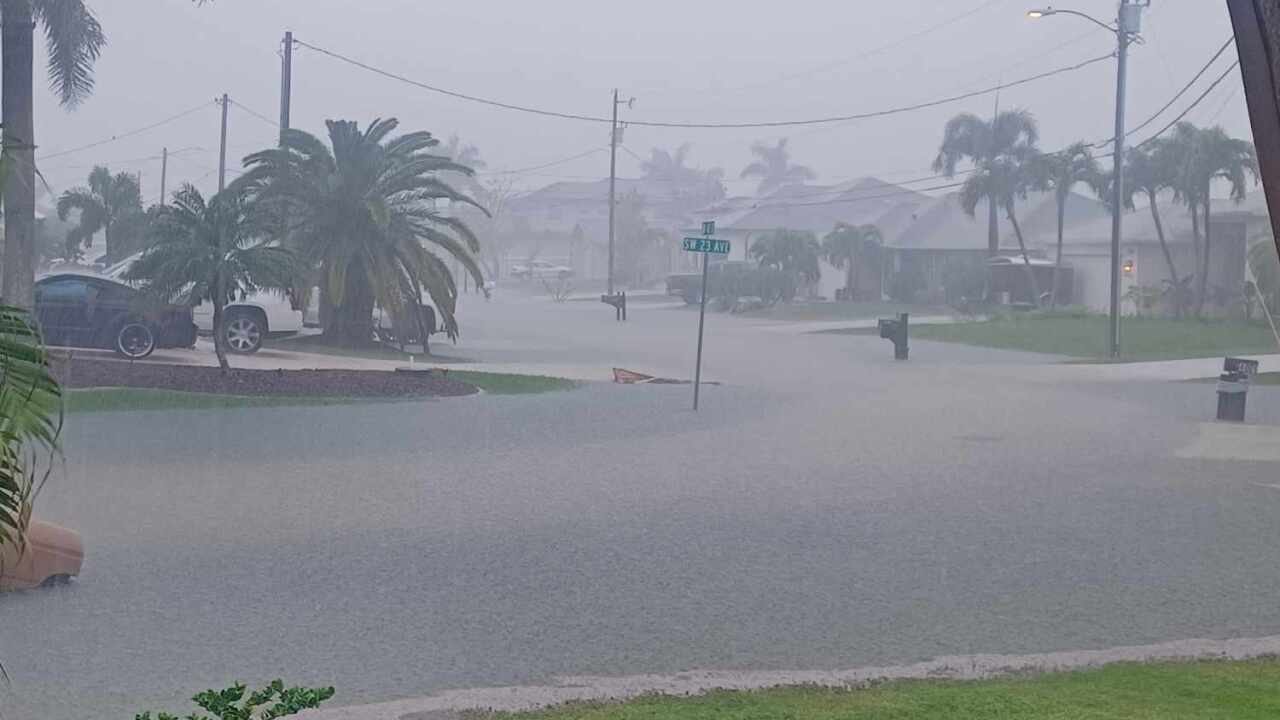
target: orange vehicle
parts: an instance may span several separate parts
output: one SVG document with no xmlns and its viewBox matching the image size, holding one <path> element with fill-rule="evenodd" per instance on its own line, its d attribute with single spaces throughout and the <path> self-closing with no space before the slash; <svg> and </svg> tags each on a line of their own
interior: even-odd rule
<svg viewBox="0 0 1280 720">
<path fill-rule="evenodd" d="M 0 550 L 0 591 L 23 590 L 66 581 L 79 574 L 84 556 L 82 539 L 79 533 L 45 521 L 33 520 L 28 526 L 25 546 L 20 552 L 17 547 L 7 546 Z"/>
</svg>

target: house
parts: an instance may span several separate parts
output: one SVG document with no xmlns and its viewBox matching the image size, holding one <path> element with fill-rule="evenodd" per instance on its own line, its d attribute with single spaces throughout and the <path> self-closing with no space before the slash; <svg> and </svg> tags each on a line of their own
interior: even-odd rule
<svg viewBox="0 0 1280 720">
<path fill-rule="evenodd" d="M 1211 238 L 1208 283 L 1210 297 L 1230 298 L 1243 291 L 1248 240 L 1263 235 L 1270 238 L 1271 230 L 1264 194 L 1259 190 L 1238 204 L 1226 199 L 1215 199 L 1211 207 Z M 1075 268 L 1075 301 L 1095 310 L 1103 311 L 1109 308 L 1112 222 L 1109 213 L 1096 219 L 1068 225 L 1064 241 L 1064 259 Z M 1123 298 L 1137 287 L 1166 288 L 1170 277 L 1168 263 L 1161 248 L 1155 223 L 1149 205 L 1124 213 L 1120 251 L 1122 266 L 1120 293 Z M 1198 244 L 1194 238 L 1190 213 L 1186 207 L 1163 198 L 1157 205 L 1170 257 L 1180 277 L 1194 275 L 1198 266 Z M 1041 228 L 1034 237 L 1032 245 L 1042 250 L 1050 247 L 1057 240 Z M 1127 299 L 1121 311 L 1132 313 L 1138 309 Z"/>
</svg>

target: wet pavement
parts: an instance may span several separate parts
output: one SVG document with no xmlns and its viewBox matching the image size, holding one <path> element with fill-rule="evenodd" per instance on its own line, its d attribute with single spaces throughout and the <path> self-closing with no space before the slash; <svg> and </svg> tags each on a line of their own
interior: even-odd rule
<svg viewBox="0 0 1280 720">
<path fill-rule="evenodd" d="M 702 413 L 689 412 L 689 387 L 589 385 L 573 392 L 527 397 L 473 397 L 393 404 L 74 415 L 66 431 L 66 461 L 41 496 L 40 515 L 83 531 L 88 553 L 83 576 L 68 586 L 0 597 L 0 657 L 13 680 L 1 707 L 13 717 L 118 718 L 146 709 L 188 710 L 184 698 L 203 688 L 282 677 L 291 682 L 337 685 L 336 704 L 384 702 L 452 688 L 541 684 L 566 675 L 629 675 L 697 670 L 816 670 L 911 663 L 940 656 L 1085 650 L 1195 638 L 1261 637 L 1280 633 L 1280 570 L 1273 556 L 1280 537 L 1280 464 L 1212 458 L 1193 451 L 1213 410 L 1213 385 L 1147 381 L 1117 382 L 1054 374 L 1055 358 L 916 342 L 909 363 L 893 363 L 890 345 L 874 337 L 769 333 L 737 318 L 710 315 L 706 372 L 727 384 L 704 389 Z M 479 303 L 455 353 L 488 362 L 618 366 L 665 375 L 690 375 L 696 315 L 677 308 L 635 308 L 624 326 L 603 305 Z M 1252 420 L 1280 426 L 1280 388 L 1256 388 L 1249 397 Z"/>
</svg>

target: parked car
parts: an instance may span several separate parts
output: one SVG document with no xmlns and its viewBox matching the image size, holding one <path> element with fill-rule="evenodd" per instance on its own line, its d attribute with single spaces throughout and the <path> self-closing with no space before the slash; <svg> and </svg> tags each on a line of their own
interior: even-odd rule
<svg viewBox="0 0 1280 720">
<path fill-rule="evenodd" d="M 554 264 L 546 261 L 535 260 L 526 264 L 516 264 L 511 266 L 509 273 L 513 278 L 528 279 L 554 279 L 571 277 L 574 273 L 573 269 L 567 266 Z"/>
<path fill-rule="evenodd" d="M 27 527 L 24 547 L 21 552 L 15 544 L 7 544 L 0 552 L 0 591 L 22 590 L 66 581 L 80 574 L 84 556 L 83 543 L 79 533 L 44 521 L 32 520 Z"/>
<path fill-rule="evenodd" d="M 256 292 L 226 305 L 226 348 L 234 353 L 251 354 L 260 350 L 266 339 L 284 337 L 296 334 L 303 329 L 303 311 L 294 309 L 291 297 L 271 292 Z M 213 309 L 210 303 L 202 303 L 194 307 L 193 314 L 197 327 L 202 335 L 213 335 Z M 105 269 L 103 275 L 119 281 L 140 254 L 135 254 Z"/>
<path fill-rule="evenodd" d="M 128 285 L 95 275 L 75 273 L 58 273 L 41 278 L 35 285 L 35 314 L 45 342 L 54 345 L 111 349 L 121 356 L 133 359 L 145 358 L 157 348 L 190 347 L 194 345 L 197 333 L 190 307 L 156 303 Z"/>
</svg>

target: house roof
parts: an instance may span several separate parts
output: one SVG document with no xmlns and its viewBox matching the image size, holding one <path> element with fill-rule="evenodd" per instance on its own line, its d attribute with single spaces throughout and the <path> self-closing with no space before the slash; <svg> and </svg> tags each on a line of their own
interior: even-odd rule
<svg viewBox="0 0 1280 720">
<path fill-rule="evenodd" d="M 956 250 L 986 249 L 988 245 L 987 203 L 983 201 L 979 203 L 974 216 L 969 216 L 960 206 L 958 192 L 932 198 L 916 209 L 896 233 L 886 234 L 886 245 L 903 249 Z M 1052 193 L 1030 193 L 1028 197 L 1019 201 L 1017 217 L 1028 245 L 1045 236 L 1056 238 L 1056 201 Z M 1106 207 L 1096 200 L 1073 192 L 1066 202 L 1066 221 L 1068 225 L 1106 216 Z M 1013 247 L 1016 243 L 1010 223 L 1001 212 L 1000 239 L 1001 247 Z"/>
<path fill-rule="evenodd" d="M 871 177 L 866 177 L 835 185 L 821 186 L 797 184 L 785 185 L 754 199 L 735 198 L 709 210 L 721 210 L 715 219 L 719 228 L 748 232 L 769 231 L 781 228 L 818 233 L 827 233 L 839 222 L 852 224 L 879 223 L 887 218 L 908 215 L 909 210 L 928 199 L 924 194 Z"/>
<path fill-rule="evenodd" d="M 1166 194 L 1156 203 L 1167 243 L 1192 243 L 1192 223 L 1189 210 L 1185 205 L 1174 203 L 1171 196 Z M 1212 219 L 1252 219 L 1264 222 L 1269 218 L 1264 193 L 1259 190 L 1250 194 L 1239 204 L 1227 199 L 1214 198 L 1212 208 Z M 1064 237 L 1064 245 L 1104 244 L 1110 242 L 1112 229 L 1110 215 L 1108 211 L 1103 216 L 1087 221 L 1068 224 Z M 1124 214 L 1123 237 L 1126 243 L 1157 243 L 1159 239 L 1149 205 L 1142 205 Z M 1056 238 L 1048 232 L 1041 232 L 1033 239 L 1036 244 L 1056 243 Z"/>
</svg>

